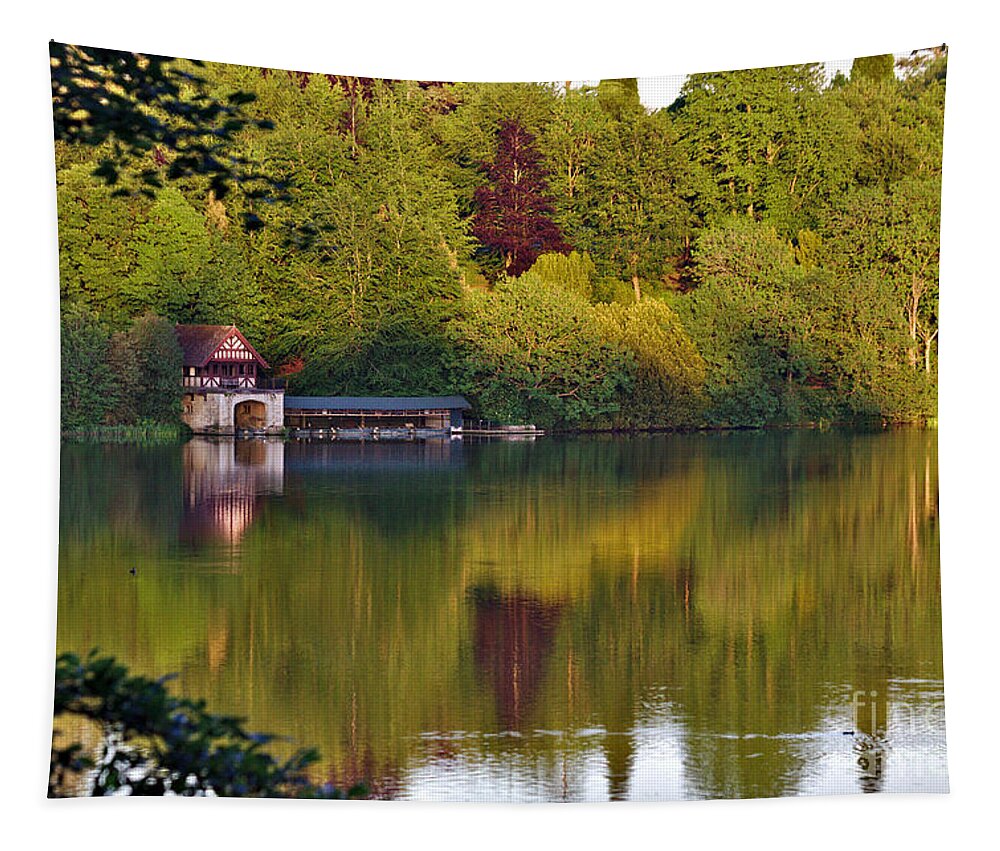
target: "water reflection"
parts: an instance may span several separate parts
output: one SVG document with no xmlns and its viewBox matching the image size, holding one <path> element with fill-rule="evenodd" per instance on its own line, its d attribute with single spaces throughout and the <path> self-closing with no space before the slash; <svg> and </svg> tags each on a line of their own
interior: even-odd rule
<svg viewBox="0 0 1000 851">
<path fill-rule="evenodd" d="M 178 689 L 206 698 L 215 709 L 247 716 L 253 728 L 285 732 L 323 752 L 322 778 L 345 786 L 364 779 L 379 796 L 450 799 L 573 800 L 696 798 L 946 788 L 938 563 L 936 448 L 933 432 L 833 433 L 702 435 L 503 443 L 365 444 L 191 441 L 182 447 L 63 447 L 58 647 L 80 650 L 97 644 L 149 675 L 178 671 Z M 131 564 L 141 566 L 137 581 L 125 582 Z"/>
<path fill-rule="evenodd" d="M 473 591 L 474 605 L 474 656 L 476 664 L 495 695 L 497 719 L 501 730 L 520 731 L 543 683 L 563 604 L 516 596 L 502 596 L 489 589 L 475 587 Z"/>
<path fill-rule="evenodd" d="M 181 541 L 195 545 L 216 541 L 237 544 L 252 523 L 259 503 L 268 496 L 282 494 L 284 481 L 284 447 L 281 442 L 270 440 L 221 440 L 195 439 L 182 446 L 183 484 L 184 498 L 180 532 Z"/>
</svg>

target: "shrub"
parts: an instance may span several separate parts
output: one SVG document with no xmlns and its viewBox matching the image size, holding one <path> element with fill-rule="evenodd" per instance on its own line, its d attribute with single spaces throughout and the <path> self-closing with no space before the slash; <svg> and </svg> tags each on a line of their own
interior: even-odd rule
<svg viewBox="0 0 1000 851">
<path fill-rule="evenodd" d="M 68 787 L 74 773 L 84 772 L 86 796 L 120 794 L 159 796 L 321 797 L 330 798 L 362 797 L 364 790 L 358 786 L 345 793 L 326 785 L 318 787 L 309 780 L 306 769 L 320 759 L 315 749 L 299 750 L 282 763 L 264 749 L 276 737 L 247 732 L 238 718 L 208 713 L 204 701 L 173 697 L 165 686 L 168 676 L 155 680 L 129 674 L 126 667 L 93 651 L 83 660 L 69 652 L 57 658 L 54 709 L 55 719 L 73 716 L 94 722 L 102 731 L 98 758 L 87 755 L 79 742 L 51 749 L 49 797 L 72 796 Z"/>
</svg>

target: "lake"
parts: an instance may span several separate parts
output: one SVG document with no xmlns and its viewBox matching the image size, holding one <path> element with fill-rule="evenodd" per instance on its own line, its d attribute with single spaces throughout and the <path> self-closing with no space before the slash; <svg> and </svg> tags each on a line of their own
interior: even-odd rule
<svg viewBox="0 0 1000 851">
<path fill-rule="evenodd" d="M 530 441 L 377 443 L 194 440 L 165 446 L 63 444 L 57 649 L 84 653 L 95 645 L 147 676 L 177 673 L 172 690 L 208 701 L 209 710 L 245 716 L 250 729 L 288 735 L 287 748 L 316 746 L 323 755 L 314 779 L 346 786 L 364 780 L 377 797 L 434 800 L 549 801 L 652 800 L 890 791 L 947 791 L 939 568 L 937 432 L 908 429 L 867 433 L 840 431 L 739 432 L 678 435 L 545 437 Z"/>
</svg>

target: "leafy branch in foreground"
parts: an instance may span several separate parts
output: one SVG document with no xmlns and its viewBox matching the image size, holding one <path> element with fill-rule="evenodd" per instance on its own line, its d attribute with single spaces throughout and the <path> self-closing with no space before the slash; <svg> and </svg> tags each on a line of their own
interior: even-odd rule
<svg viewBox="0 0 1000 851">
<path fill-rule="evenodd" d="M 169 676 L 154 680 L 129 674 L 125 666 L 92 650 L 84 660 L 69 652 L 57 658 L 54 709 L 55 718 L 73 716 L 94 722 L 102 731 L 97 759 L 86 755 L 80 742 L 52 748 L 48 797 L 73 796 L 69 786 L 73 775 L 83 772 L 87 782 L 83 794 L 93 796 L 120 794 L 155 796 L 170 795 L 194 796 L 293 797 L 341 799 L 363 797 L 366 790 L 359 786 L 344 792 L 327 785 L 317 786 L 308 779 L 307 769 L 320 759 L 315 749 L 299 750 L 282 763 L 263 749 L 276 737 L 247 732 L 238 718 L 207 713 L 204 701 L 173 697 L 165 686 Z"/>
<path fill-rule="evenodd" d="M 228 189 L 230 183 L 262 178 L 250 172 L 248 163 L 233 155 L 232 141 L 244 128 L 270 129 L 270 121 L 252 121 L 243 110 L 256 96 L 239 90 L 220 96 L 210 95 L 207 81 L 194 71 L 203 63 L 182 62 L 170 57 L 64 44 L 52 41 L 49 45 L 55 139 L 63 142 L 101 148 L 103 155 L 95 173 L 110 185 L 118 184 L 129 164 L 141 163 L 139 178 L 147 195 L 162 186 L 160 177 L 163 166 L 169 180 L 201 174 L 209 179 L 211 188 L 220 199 Z"/>
</svg>

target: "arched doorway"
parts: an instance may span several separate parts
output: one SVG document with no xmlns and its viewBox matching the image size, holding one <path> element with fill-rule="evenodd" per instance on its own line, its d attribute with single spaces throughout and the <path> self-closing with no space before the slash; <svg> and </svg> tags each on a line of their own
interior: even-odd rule
<svg viewBox="0 0 1000 851">
<path fill-rule="evenodd" d="M 247 400 L 237 404 L 234 409 L 234 424 L 236 429 L 265 429 L 267 425 L 266 416 L 266 407 L 263 402 L 252 400 Z"/>
</svg>

